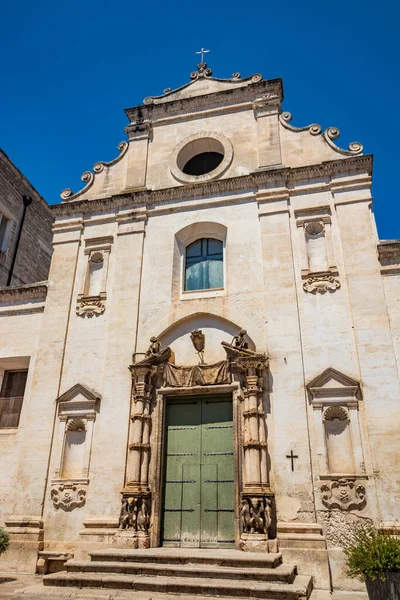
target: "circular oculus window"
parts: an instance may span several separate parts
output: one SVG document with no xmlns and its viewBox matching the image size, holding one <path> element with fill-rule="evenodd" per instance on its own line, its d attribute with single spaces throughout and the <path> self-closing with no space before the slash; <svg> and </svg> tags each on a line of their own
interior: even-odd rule
<svg viewBox="0 0 400 600">
<path fill-rule="evenodd" d="M 206 181 L 217 178 L 224 173 L 232 162 L 233 154 L 232 146 L 228 139 L 224 136 L 220 134 L 208 133 L 204 133 L 187 138 L 176 147 L 173 153 L 170 169 L 173 176 L 179 181 L 187 183 Z"/>
</svg>

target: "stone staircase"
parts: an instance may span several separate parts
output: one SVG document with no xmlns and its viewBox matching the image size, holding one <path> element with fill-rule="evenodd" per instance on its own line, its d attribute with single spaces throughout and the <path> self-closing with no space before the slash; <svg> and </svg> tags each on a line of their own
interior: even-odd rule
<svg viewBox="0 0 400 600">
<path fill-rule="evenodd" d="M 113 549 L 90 552 L 91 561 L 70 560 L 66 562 L 66 571 L 46 575 L 43 579 L 44 586 L 86 588 L 129 590 L 135 592 L 192 596 L 197 597 L 237 598 L 275 600 L 306 600 L 310 596 L 312 588 L 312 579 L 308 576 L 298 576 L 296 566 L 292 564 L 282 564 L 282 555 L 278 553 L 260 554 L 243 552 L 232 550 L 156 548 L 148 550 L 127 550 Z"/>
</svg>

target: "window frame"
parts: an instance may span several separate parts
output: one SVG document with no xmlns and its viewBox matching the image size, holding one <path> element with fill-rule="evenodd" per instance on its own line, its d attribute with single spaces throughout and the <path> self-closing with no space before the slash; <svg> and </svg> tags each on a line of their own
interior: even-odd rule
<svg viewBox="0 0 400 600">
<path fill-rule="evenodd" d="M 0 253 L 6 254 L 8 248 L 11 231 L 13 221 L 10 215 L 8 215 L 0 206 L 0 228 L 3 218 L 6 222 L 4 230 L 4 234 L 2 238 L 0 238 Z"/>
<path fill-rule="evenodd" d="M 224 289 L 224 264 L 224 248 L 223 241 L 212 237 L 202 237 L 193 241 L 185 247 L 184 266 L 184 277 L 183 286 L 185 292 L 198 292 L 210 290 L 217 290 Z M 191 265 L 191 259 L 193 260 L 192 265 L 200 263 L 202 265 L 201 272 L 201 285 L 205 285 L 204 277 L 205 279 L 205 271 L 208 275 L 208 269 L 203 266 L 207 263 L 213 261 L 212 256 L 221 256 L 222 257 L 214 260 L 216 262 L 222 262 L 222 286 L 211 287 L 200 287 L 193 289 L 186 289 L 187 281 L 187 270 Z M 201 242 L 201 249 L 199 257 L 188 257 L 187 252 L 190 247 L 198 242 Z M 221 244 L 221 251 L 213 255 L 209 253 L 208 241 L 213 240 Z M 204 254 L 203 242 L 207 242 L 207 247 Z M 207 278 L 209 284 L 209 274 Z"/>
<path fill-rule="evenodd" d="M 0 424 L 0 430 L 17 430 L 19 426 L 23 405 L 24 398 L 25 396 L 28 378 L 28 373 L 29 369 L 25 368 L 16 369 L 12 369 L 4 370 L 3 376 L 0 389 L 0 399 L 3 401 L 9 399 L 20 399 L 21 403 L 17 421 L 16 425 L 8 426 L 3 426 Z M 20 373 L 22 372 L 26 373 L 26 377 L 25 381 L 24 390 L 22 396 L 4 396 L 10 372 L 11 373 Z M 1 415 L 3 411 L 0 411 L 0 422 L 1 424 Z"/>
<path fill-rule="evenodd" d="M 227 279 L 226 274 L 226 237 L 215 232 L 211 233 L 200 232 L 196 235 L 192 236 L 186 240 L 181 252 L 181 297 L 186 299 L 198 297 L 224 295 L 226 292 L 226 283 Z M 186 276 L 186 255 L 188 247 L 195 242 L 203 239 L 213 239 L 222 242 L 222 257 L 223 269 L 222 280 L 223 286 L 216 288 L 209 288 L 193 290 L 185 290 Z"/>
</svg>

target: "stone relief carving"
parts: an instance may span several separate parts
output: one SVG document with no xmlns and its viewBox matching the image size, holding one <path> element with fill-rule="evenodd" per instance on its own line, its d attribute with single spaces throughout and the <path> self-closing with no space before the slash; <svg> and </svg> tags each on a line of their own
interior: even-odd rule
<svg viewBox="0 0 400 600">
<path fill-rule="evenodd" d="M 332 481 L 324 483 L 321 487 L 322 498 L 322 502 L 328 509 L 338 509 L 343 511 L 362 510 L 366 505 L 366 492 L 364 486 L 351 479 L 343 478 L 339 478 Z"/>
<path fill-rule="evenodd" d="M 142 496 L 137 497 L 125 497 L 122 499 L 122 503 L 119 521 L 119 529 L 125 530 L 126 529 L 130 529 L 136 532 L 141 531 L 147 534 L 149 533 L 150 521 L 150 510 L 148 498 Z"/>
<path fill-rule="evenodd" d="M 272 522 L 271 517 L 271 502 L 265 497 L 246 497 L 242 500 L 240 512 L 242 528 L 244 533 L 248 533 L 267 534 Z"/>
<path fill-rule="evenodd" d="M 61 509 L 68 512 L 85 505 L 86 500 L 86 486 L 79 482 L 67 481 L 60 483 L 53 483 L 51 490 L 51 498 L 55 509 Z"/>
<path fill-rule="evenodd" d="M 98 316 L 104 313 L 105 309 L 105 293 L 101 293 L 100 295 L 96 296 L 78 296 L 77 304 L 76 309 L 76 314 L 79 316 L 92 318 L 94 315 Z"/>
<path fill-rule="evenodd" d="M 328 291 L 333 292 L 340 287 L 340 281 L 329 272 L 325 273 L 316 274 L 306 279 L 306 280 L 303 284 L 303 288 L 305 292 L 316 294 L 317 293 L 324 294 Z"/>
<path fill-rule="evenodd" d="M 331 421 L 335 420 L 344 421 L 349 421 L 349 416 L 348 412 L 344 407 L 340 406 L 334 406 L 327 407 L 323 415 L 323 421 Z"/>
<path fill-rule="evenodd" d="M 200 364 L 204 364 L 205 336 L 201 330 L 197 329 L 193 331 L 192 331 L 190 335 L 191 340 L 194 347 L 198 355 L 200 360 Z"/>
</svg>

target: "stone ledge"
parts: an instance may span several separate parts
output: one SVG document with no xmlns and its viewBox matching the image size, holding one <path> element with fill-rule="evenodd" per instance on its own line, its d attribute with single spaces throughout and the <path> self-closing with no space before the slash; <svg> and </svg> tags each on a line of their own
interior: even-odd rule
<svg viewBox="0 0 400 600">
<path fill-rule="evenodd" d="M 20 286 L 13 286 L 0 288 L 0 304 L 12 302 L 23 302 L 31 300 L 42 300 L 46 299 L 48 288 L 48 282 L 46 281 Z"/>
</svg>

